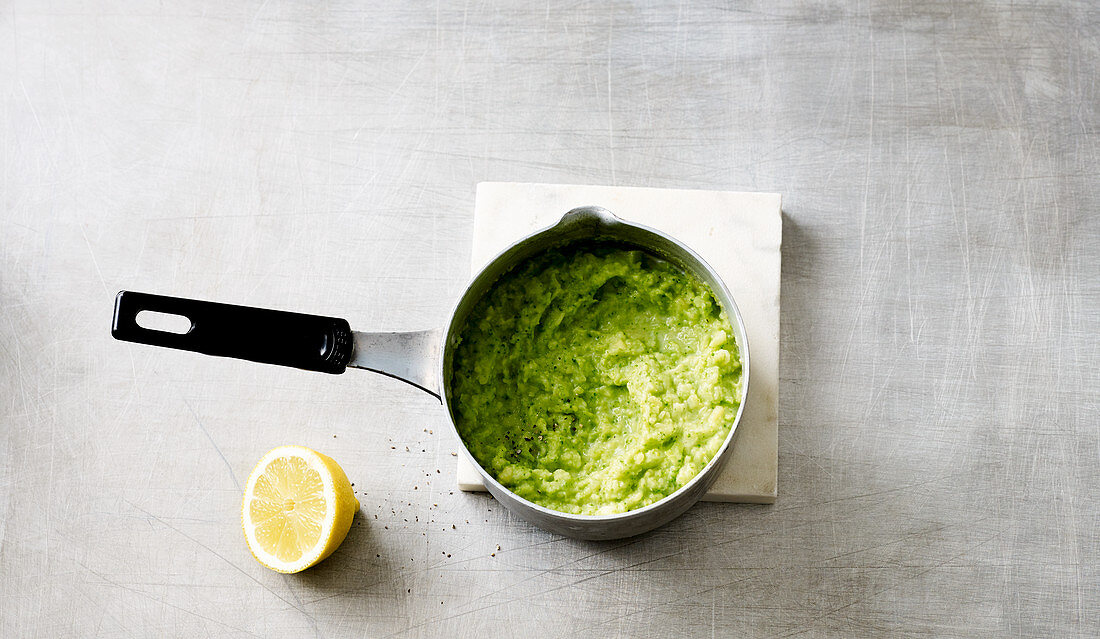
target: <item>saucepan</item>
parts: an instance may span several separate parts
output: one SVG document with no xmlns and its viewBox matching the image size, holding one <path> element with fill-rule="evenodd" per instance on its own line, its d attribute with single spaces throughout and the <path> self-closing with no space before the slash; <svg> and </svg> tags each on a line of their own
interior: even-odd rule
<svg viewBox="0 0 1100 639">
<path fill-rule="evenodd" d="M 334 374 L 342 373 L 349 367 L 369 370 L 403 380 L 431 394 L 445 406 L 450 430 L 465 458 L 477 468 L 489 492 L 512 512 L 543 529 L 579 539 L 615 539 L 633 536 L 651 530 L 681 515 L 705 494 L 728 459 L 747 396 L 750 373 L 748 342 L 743 321 L 731 294 L 717 273 L 689 247 L 665 233 L 623 220 L 602 207 L 588 206 L 567 211 L 559 222 L 513 243 L 479 272 L 460 297 L 444 329 L 386 333 L 353 331 L 343 319 L 125 291 L 117 294 L 112 330 L 115 339 Z M 465 446 L 455 424 L 450 373 L 457 338 L 471 310 L 498 278 L 536 254 L 577 241 L 611 241 L 637 248 L 670 262 L 707 284 L 731 321 L 742 364 L 742 401 L 728 436 L 706 467 L 680 489 L 658 501 L 638 509 L 611 515 L 576 515 L 551 510 L 512 493 L 483 468 Z M 136 316 L 144 311 L 182 316 L 190 322 L 190 328 L 181 334 L 139 326 Z"/>
</svg>

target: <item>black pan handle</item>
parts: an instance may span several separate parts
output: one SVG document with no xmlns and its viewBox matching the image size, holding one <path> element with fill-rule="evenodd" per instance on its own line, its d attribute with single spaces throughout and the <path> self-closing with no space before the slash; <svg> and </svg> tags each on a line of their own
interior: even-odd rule
<svg viewBox="0 0 1100 639">
<path fill-rule="evenodd" d="M 118 340 L 171 348 L 334 374 L 343 373 L 353 351 L 353 338 L 349 323 L 344 319 L 249 307 L 121 290 L 116 297 L 112 334 Z M 190 320 L 191 328 L 182 334 L 146 328 L 137 324 L 137 316 L 142 310 L 182 316 Z"/>
</svg>

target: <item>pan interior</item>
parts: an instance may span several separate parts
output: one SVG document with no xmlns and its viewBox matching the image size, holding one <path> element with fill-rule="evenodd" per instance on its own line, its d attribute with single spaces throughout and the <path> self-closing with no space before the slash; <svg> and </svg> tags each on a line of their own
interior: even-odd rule
<svg viewBox="0 0 1100 639">
<path fill-rule="evenodd" d="M 609 228 L 587 229 L 553 229 L 520 242 L 493 261 L 473 282 L 453 315 L 447 338 L 443 364 L 445 400 L 453 422 L 457 422 L 452 394 L 454 357 L 457 338 L 477 303 L 500 279 L 530 259 L 553 248 L 559 251 L 590 251 L 621 249 L 628 251 L 642 251 L 644 260 L 668 261 L 680 271 L 688 273 L 708 289 L 733 326 L 733 334 L 729 338 L 739 346 L 744 342 L 739 320 L 725 287 L 703 262 L 676 242 L 648 230 L 621 222 Z M 697 475 L 703 465 L 724 451 L 727 445 L 722 445 L 721 450 L 694 462 L 689 477 Z M 711 437 L 708 451 L 712 451 L 725 435 L 723 430 L 716 441 Z M 739 412 L 742 393 L 732 410 Z M 730 433 L 736 423 L 725 422 Z M 470 385 L 467 381 L 464 392 L 470 393 Z M 739 349 L 733 349 L 735 361 Z M 742 392 L 745 384 L 738 382 Z M 477 396 L 475 392 L 466 399 Z"/>
</svg>

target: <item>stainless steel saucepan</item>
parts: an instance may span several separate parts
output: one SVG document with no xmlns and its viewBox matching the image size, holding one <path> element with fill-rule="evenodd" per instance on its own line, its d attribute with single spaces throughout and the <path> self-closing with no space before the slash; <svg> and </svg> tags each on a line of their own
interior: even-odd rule
<svg viewBox="0 0 1100 639">
<path fill-rule="evenodd" d="M 659 231 L 622 220 L 605 209 L 592 206 L 570 210 L 556 224 L 513 243 L 476 275 L 458 301 L 444 330 L 386 333 L 357 332 L 343 319 L 247 307 L 124 291 L 116 297 L 112 334 L 115 339 L 336 374 L 350 367 L 374 371 L 406 381 L 439 399 L 447 409 L 448 423 L 465 457 L 478 469 L 490 493 L 510 510 L 539 527 L 571 537 L 585 539 L 615 539 L 636 535 L 660 526 L 683 513 L 704 495 L 723 468 L 744 409 L 750 376 L 748 342 L 742 318 L 726 286 L 709 265 L 684 244 Z M 557 512 L 517 496 L 494 479 L 469 453 L 457 431 L 452 404 L 451 370 L 454 347 L 467 315 L 498 278 L 537 253 L 583 240 L 611 240 L 634 246 L 667 260 L 707 283 L 731 321 L 742 364 L 742 401 L 732 428 L 721 448 L 704 469 L 677 492 L 645 507 L 619 514 L 592 516 Z M 136 317 L 143 311 L 183 316 L 190 321 L 190 329 L 182 334 L 140 327 Z"/>
</svg>

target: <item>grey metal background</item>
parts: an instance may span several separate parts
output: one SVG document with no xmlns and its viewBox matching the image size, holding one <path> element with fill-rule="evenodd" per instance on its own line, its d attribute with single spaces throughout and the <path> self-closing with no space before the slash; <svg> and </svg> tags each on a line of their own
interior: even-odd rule
<svg viewBox="0 0 1100 639">
<path fill-rule="evenodd" d="M 248 635 L 605 637 L 612 636 L 1100 635 L 1100 445 L 1098 414 L 1100 10 L 1086 2 L 580 3 L 216 2 L 7 2 L 0 7 L 0 636 Z M 483 497 L 453 491 L 453 444 L 442 435 L 440 407 L 412 387 L 368 373 L 331 377 L 112 342 L 108 331 L 113 293 L 125 288 L 343 316 L 362 331 L 439 327 L 467 277 L 474 185 L 483 179 L 775 191 L 785 195 L 779 501 L 773 506 L 698 505 L 676 522 L 641 538 L 611 543 L 576 542 L 533 529 Z M 354 480 L 363 508 L 344 546 L 325 563 L 299 576 L 279 576 L 254 563 L 237 528 L 241 481 L 266 449 L 295 441 L 336 457 Z"/>
</svg>

